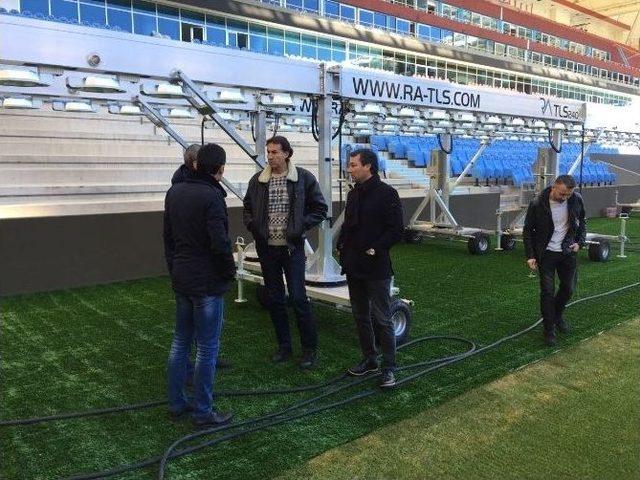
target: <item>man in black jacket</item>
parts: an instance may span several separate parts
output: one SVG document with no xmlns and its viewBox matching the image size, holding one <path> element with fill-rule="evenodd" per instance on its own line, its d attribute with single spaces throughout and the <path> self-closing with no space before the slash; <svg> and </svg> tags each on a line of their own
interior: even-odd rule
<svg viewBox="0 0 640 480">
<path fill-rule="evenodd" d="M 171 184 L 173 184 L 185 181 L 187 177 L 191 175 L 191 173 L 196 171 L 197 165 L 197 155 L 201 145 L 195 144 L 191 144 L 185 150 L 183 157 L 184 163 L 180 165 L 173 175 L 171 180 Z"/>
<path fill-rule="evenodd" d="M 201 145 L 197 144 L 190 144 L 185 150 L 183 156 L 184 163 L 179 166 L 174 173 L 171 180 L 172 185 L 176 183 L 184 182 L 196 172 L 197 168 L 197 155 Z M 189 356 L 187 366 L 186 385 L 190 387 L 193 383 L 194 369 L 194 364 Z M 219 356 L 218 357 L 216 363 L 216 368 L 231 368 L 231 363 Z"/>
<path fill-rule="evenodd" d="M 294 308 L 302 345 L 302 359 L 300 365 L 304 370 L 315 366 L 317 355 L 317 335 L 315 322 L 305 288 L 305 252 L 304 248 L 305 232 L 325 220 L 328 208 L 317 181 L 309 171 L 294 165 L 291 159 L 294 151 L 286 137 L 276 136 L 267 141 L 267 154 L 268 164 L 263 171 L 256 174 L 251 178 L 244 199 L 243 221 L 254 238 L 269 302 L 269 313 L 274 326 L 278 344 L 278 349 L 272 358 L 274 362 L 287 361 L 293 352 L 286 308 L 287 304 L 283 279 L 283 273 L 286 278 L 288 292 Z"/>
<path fill-rule="evenodd" d="M 200 148 L 197 158 L 197 171 L 183 182 L 176 183 L 168 191 L 165 199 L 164 230 L 165 255 L 176 299 L 176 321 L 173 340 L 168 362 L 168 391 L 170 415 L 176 419 L 191 411 L 196 426 L 206 426 L 227 423 L 233 414 L 219 412 L 213 406 L 213 382 L 223 319 L 223 297 L 235 275 L 235 266 L 228 231 L 228 221 L 225 199 L 226 193 L 220 183 L 224 171 L 225 151 L 217 144 L 207 144 Z M 184 388 L 188 355 L 195 336 L 197 347 L 194 379 L 193 404 L 188 403 Z"/>
<path fill-rule="evenodd" d="M 392 246 L 401 240 L 403 229 L 403 213 L 398 193 L 393 187 L 382 182 L 378 174 L 378 160 L 376 154 L 368 149 L 360 149 L 351 153 L 348 164 L 348 172 L 357 185 L 348 193 L 345 211 L 345 220 L 336 245 L 340 253 L 340 262 L 347 279 L 351 304 L 361 348 L 364 359 L 358 364 L 348 369 L 348 374 L 359 376 L 379 371 L 376 342 L 377 336 L 382 352 L 382 372 L 380 386 L 386 388 L 395 386 L 395 334 L 390 312 L 390 284 L 393 273 L 389 252 Z"/>
<path fill-rule="evenodd" d="M 527 262 L 530 269 L 539 271 L 540 283 L 540 302 L 543 321 L 545 343 L 550 346 L 556 345 L 556 329 L 563 333 L 568 333 L 570 326 L 562 317 L 563 311 L 575 288 L 577 266 L 576 253 L 585 243 L 586 231 L 585 212 L 582 197 L 574 191 L 576 184 L 572 176 L 562 175 L 557 178 L 552 186 L 547 188 L 532 200 L 527 211 L 523 232 L 523 237 Z M 560 282 L 559 289 L 555 293 L 555 277 L 556 271 Z"/>
</svg>

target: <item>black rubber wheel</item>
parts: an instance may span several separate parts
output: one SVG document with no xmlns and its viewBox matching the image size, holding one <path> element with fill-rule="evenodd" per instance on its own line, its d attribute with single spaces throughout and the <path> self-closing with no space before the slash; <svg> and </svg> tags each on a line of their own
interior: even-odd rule
<svg viewBox="0 0 640 480">
<path fill-rule="evenodd" d="M 593 243 L 589 244 L 588 251 L 588 256 L 591 261 L 598 262 L 605 262 L 609 259 L 610 251 L 610 245 L 608 241 L 603 239 L 595 239 L 593 240 L 599 243 Z"/>
<path fill-rule="evenodd" d="M 485 254 L 489 251 L 490 245 L 490 240 L 489 236 L 484 233 L 480 232 L 473 235 L 473 237 L 469 238 L 467 246 L 470 253 L 474 255 L 481 255 Z"/>
<path fill-rule="evenodd" d="M 507 251 L 511 251 L 515 249 L 516 247 L 516 240 L 514 236 L 509 234 L 505 234 L 507 235 L 502 235 L 501 238 L 500 245 L 503 250 Z"/>
<path fill-rule="evenodd" d="M 391 305 L 391 317 L 394 327 L 396 345 L 400 345 L 408 341 L 411 324 L 411 310 L 408 304 L 398 299 L 393 299 Z"/>
<path fill-rule="evenodd" d="M 422 236 L 420 232 L 406 228 L 404 231 L 403 237 L 406 244 L 420 244 L 422 241 Z"/>
<path fill-rule="evenodd" d="M 259 304 L 264 308 L 268 308 L 269 304 L 269 299 L 267 291 L 265 286 L 261 284 L 258 284 L 256 290 L 257 299 Z"/>
</svg>

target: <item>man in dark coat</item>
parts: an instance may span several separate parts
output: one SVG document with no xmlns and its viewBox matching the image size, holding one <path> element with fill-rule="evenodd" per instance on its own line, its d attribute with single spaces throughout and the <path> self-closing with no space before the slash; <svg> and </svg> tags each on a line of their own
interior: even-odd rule
<svg viewBox="0 0 640 480">
<path fill-rule="evenodd" d="M 540 302 L 543 321 L 545 343 L 550 346 L 556 345 L 556 330 L 567 334 L 571 328 L 561 315 L 575 288 L 577 267 L 577 252 L 585 243 L 586 231 L 585 212 L 582 197 L 574 191 L 576 184 L 572 176 L 563 174 L 557 178 L 552 186 L 547 188 L 532 200 L 527 211 L 523 232 L 523 236 L 527 264 L 531 270 L 538 270 L 540 282 Z M 556 271 L 560 282 L 559 289 L 555 292 L 555 279 Z"/>
<path fill-rule="evenodd" d="M 359 376 L 379 371 L 376 342 L 377 335 L 382 352 L 382 372 L 380 386 L 386 388 L 395 386 L 395 334 L 390 312 L 390 285 L 393 272 L 389 252 L 392 246 L 401 240 L 403 231 L 403 213 L 398 193 L 393 187 L 381 181 L 378 172 L 378 160 L 376 154 L 367 148 L 351 152 L 348 165 L 348 172 L 357 185 L 348 193 L 345 211 L 345 220 L 336 245 L 340 253 L 340 262 L 347 279 L 351 304 L 363 357 L 362 361 L 348 370 L 350 375 Z"/>
<path fill-rule="evenodd" d="M 201 145 L 195 144 L 191 144 L 185 150 L 183 157 L 184 163 L 180 165 L 173 175 L 171 180 L 171 184 L 179 183 L 186 180 L 191 173 L 196 171 L 197 165 L 197 155 Z"/>
<path fill-rule="evenodd" d="M 168 385 L 169 407 L 172 418 L 178 418 L 191 411 L 195 426 L 207 426 L 227 423 L 233 414 L 220 412 L 213 407 L 213 382 L 223 320 L 223 297 L 235 275 L 235 266 L 228 231 L 228 220 L 225 199 L 226 193 L 220 183 L 224 170 L 226 152 L 217 144 L 207 144 L 200 148 L 197 159 L 197 170 L 184 181 L 174 184 L 167 193 L 165 201 L 164 226 L 164 239 L 166 260 L 176 298 L 176 321 L 168 364 Z M 193 403 L 188 403 L 184 388 L 188 356 L 194 337 L 198 346 L 195 365 Z"/>
<path fill-rule="evenodd" d="M 195 173 L 197 169 L 197 155 L 201 145 L 197 144 L 190 144 L 185 150 L 183 156 L 184 161 L 173 174 L 171 181 L 172 185 L 185 181 Z M 194 367 L 193 362 L 189 356 L 187 366 L 186 385 L 190 387 L 193 383 Z M 219 356 L 218 357 L 216 363 L 216 368 L 231 368 L 231 363 Z"/>
<path fill-rule="evenodd" d="M 275 363 L 288 360 L 292 353 L 291 338 L 286 309 L 287 305 L 283 274 L 286 278 L 287 287 L 295 312 L 302 345 L 302 359 L 300 365 L 304 370 L 315 366 L 317 355 L 317 335 L 315 321 L 305 289 L 305 232 L 319 224 L 325 219 L 328 208 L 317 181 L 309 171 L 294 165 L 291 159 L 294 151 L 286 137 L 276 136 L 267 141 L 267 154 L 268 164 L 265 169 L 251 177 L 244 199 L 243 221 L 246 227 L 252 233 L 261 266 L 265 286 L 268 296 L 270 317 L 274 325 L 278 347 L 272 359 Z"/>
</svg>

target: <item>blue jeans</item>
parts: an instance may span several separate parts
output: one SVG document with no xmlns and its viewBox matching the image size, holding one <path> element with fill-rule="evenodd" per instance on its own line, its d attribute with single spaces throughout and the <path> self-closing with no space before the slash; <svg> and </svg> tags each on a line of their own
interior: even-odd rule
<svg viewBox="0 0 640 480">
<path fill-rule="evenodd" d="M 202 418 L 209 414 L 213 407 L 213 382 L 223 320 L 224 303 L 222 296 L 193 297 L 180 294 L 176 292 L 176 320 L 173 339 L 168 361 L 168 386 L 169 408 L 172 412 L 179 412 L 184 410 L 188 405 L 185 389 L 185 381 L 187 373 L 187 364 L 191 347 L 195 338 L 198 345 L 195 366 L 193 388 L 193 417 Z"/>
<path fill-rule="evenodd" d="M 256 242 L 256 246 L 262 271 L 265 287 L 268 295 L 270 316 L 273 323 L 279 348 L 284 351 L 292 351 L 291 337 L 287 313 L 287 301 L 283 273 L 286 280 L 287 288 L 295 313 L 303 351 L 315 351 L 317 347 L 317 334 L 315 321 L 306 292 L 305 283 L 305 255 L 303 243 L 290 252 L 287 246 L 269 246 Z"/>
</svg>

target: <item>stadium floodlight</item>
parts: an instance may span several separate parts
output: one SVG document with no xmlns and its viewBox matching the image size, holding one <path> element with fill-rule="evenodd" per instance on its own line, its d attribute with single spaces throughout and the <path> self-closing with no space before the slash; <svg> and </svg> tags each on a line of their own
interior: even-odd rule
<svg viewBox="0 0 640 480">
<path fill-rule="evenodd" d="M 90 113 L 95 113 L 95 110 L 90 103 L 86 102 L 72 101 L 64 103 L 64 112 Z"/>
<path fill-rule="evenodd" d="M 194 114 L 188 109 L 182 108 L 174 108 L 170 109 L 167 116 L 170 118 L 178 119 L 187 118 L 194 118 Z"/>
<path fill-rule="evenodd" d="M 291 95 L 287 93 L 276 92 L 262 96 L 261 101 L 262 104 L 273 108 L 284 108 L 293 106 L 293 101 Z"/>
<path fill-rule="evenodd" d="M 161 83 L 150 86 L 142 84 L 140 88 L 141 93 L 148 96 L 164 98 L 181 98 L 186 96 L 182 89 L 183 88 L 179 85 L 167 83 Z"/>
<path fill-rule="evenodd" d="M 504 128 L 503 126 L 501 130 L 508 133 L 514 132 L 516 129 L 512 126 L 505 126 Z"/>
<path fill-rule="evenodd" d="M 117 104 L 113 104 L 108 106 L 108 112 L 112 114 L 118 114 L 131 116 L 135 116 L 144 115 L 139 106 L 134 105 L 123 105 L 121 106 Z"/>
<path fill-rule="evenodd" d="M 547 128 L 547 123 L 541 120 L 535 120 L 531 126 L 534 128 Z"/>
<path fill-rule="evenodd" d="M 369 121 L 369 117 L 366 115 L 360 114 L 356 114 L 354 115 L 350 115 L 350 118 L 348 118 L 349 121 L 354 122 L 367 122 Z"/>
<path fill-rule="evenodd" d="M 119 114 L 124 115 L 142 115 L 142 112 L 139 106 L 133 105 L 122 105 L 119 110 Z"/>
<path fill-rule="evenodd" d="M 243 103 L 247 103 L 247 100 L 241 90 L 237 89 L 226 89 L 216 92 L 212 101 L 215 103 L 228 103 L 232 104 Z M 286 94 L 274 94 L 268 105 L 273 107 L 282 106 L 291 106 L 293 103 L 290 95 Z M 285 95 L 289 98 L 280 97 L 274 101 L 275 95 Z"/>
<path fill-rule="evenodd" d="M 38 109 L 40 105 L 28 98 L 16 98 L 10 97 L 2 99 L 1 106 L 6 109 Z"/>
<path fill-rule="evenodd" d="M 430 133 L 435 134 L 443 134 L 447 133 L 447 130 L 444 128 L 439 127 L 435 127 L 430 129 Z"/>
<path fill-rule="evenodd" d="M 406 131 L 409 133 L 423 134 L 424 130 L 422 127 L 416 125 L 412 125 L 414 126 L 410 126 Z"/>
<path fill-rule="evenodd" d="M 220 118 L 225 121 L 230 122 L 236 122 L 240 121 L 240 117 L 238 113 L 236 112 L 222 111 L 217 113 Z"/>
<path fill-rule="evenodd" d="M 31 70 L 12 68 L 0 68 L 0 85 L 24 87 L 45 86 L 49 85 L 49 83 L 43 81 L 37 73 Z"/>
<path fill-rule="evenodd" d="M 469 112 L 457 112 L 453 114 L 453 120 L 457 122 L 470 123 L 475 123 L 477 119 L 476 119 L 475 115 Z"/>
<path fill-rule="evenodd" d="M 486 123 L 481 126 L 482 131 L 483 130 L 488 131 L 495 131 L 496 129 L 496 125 L 491 123 Z"/>
<path fill-rule="evenodd" d="M 451 129 L 451 133 L 455 135 L 462 135 L 466 133 L 466 129 L 456 128 L 452 130 Z"/>
<path fill-rule="evenodd" d="M 296 127 L 308 127 L 312 124 L 309 118 L 303 118 L 297 117 L 292 119 L 289 123 Z"/>
<path fill-rule="evenodd" d="M 566 125 L 560 122 L 557 122 L 553 124 L 552 129 L 554 130 L 558 130 L 562 131 L 566 130 Z"/>
<path fill-rule="evenodd" d="M 406 107 L 402 107 L 396 114 L 397 117 L 404 118 L 415 118 L 417 115 L 417 111 L 412 108 Z"/>
<path fill-rule="evenodd" d="M 360 114 L 367 115 L 382 115 L 386 114 L 386 109 L 379 104 L 373 103 L 361 104 L 363 103 L 357 103 L 354 108 L 355 108 L 355 112 Z"/>
<path fill-rule="evenodd" d="M 508 140 L 513 141 L 518 141 L 520 137 L 513 135 L 509 137 L 508 136 Z"/>
<path fill-rule="evenodd" d="M 397 125 L 386 124 L 382 127 L 382 131 L 387 132 L 394 132 L 398 131 L 398 129 Z"/>
<path fill-rule="evenodd" d="M 475 127 L 474 123 L 468 122 L 466 122 L 459 125 L 459 128 L 462 128 L 468 130 L 474 130 L 475 128 Z"/>
<path fill-rule="evenodd" d="M 523 141 L 530 142 L 534 141 L 533 140 L 533 138 L 531 136 L 527 136 L 523 138 Z"/>
<path fill-rule="evenodd" d="M 546 139 L 544 137 L 538 136 L 536 138 L 535 136 L 535 141 L 539 143 L 542 143 L 546 141 Z"/>
<path fill-rule="evenodd" d="M 494 126 L 501 125 L 502 121 L 499 116 L 491 115 L 486 117 L 483 123 L 486 125 L 490 125 Z"/>
<path fill-rule="evenodd" d="M 121 93 L 126 91 L 113 77 L 89 76 L 79 79 L 71 77 L 67 77 L 67 85 L 70 89 L 82 91 L 86 91 L 100 93 Z"/>
<path fill-rule="evenodd" d="M 522 118 L 516 117 L 514 118 L 512 118 L 510 124 L 513 127 L 523 127 L 525 126 L 525 122 Z"/>
<path fill-rule="evenodd" d="M 450 116 L 449 115 L 446 111 L 442 110 L 427 110 L 424 115 L 425 118 L 432 120 L 449 120 Z"/>
<path fill-rule="evenodd" d="M 434 127 L 442 128 L 444 129 L 451 128 L 453 125 L 451 121 L 447 120 L 438 120 L 440 121 L 432 122 L 432 123 Z"/>
<path fill-rule="evenodd" d="M 387 116 L 378 120 L 378 123 L 386 125 L 399 125 L 400 121 L 396 118 L 391 116 Z"/>
</svg>

